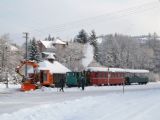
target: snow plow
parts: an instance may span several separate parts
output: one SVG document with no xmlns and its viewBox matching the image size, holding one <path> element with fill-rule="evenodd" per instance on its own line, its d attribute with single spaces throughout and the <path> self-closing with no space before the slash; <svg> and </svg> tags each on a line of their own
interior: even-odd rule
<svg viewBox="0 0 160 120">
<path fill-rule="evenodd" d="M 19 74 L 22 78 L 21 90 L 23 91 L 27 91 L 34 90 L 41 87 L 42 86 L 51 86 L 53 83 L 53 77 L 49 70 L 42 70 L 38 71 L 38 67 L 39 67 L 38 63 L 37 63 L 34 61 L 28 60 L 24 60 L 26 61 L 21 61 L 21 64 L 17 66 L 15 71 Z M 33 67 L 33 73 L 27 73 L 27 76 L 23 75 L 20 71 L 24 65 L 31 66 Z"/>
</svg>

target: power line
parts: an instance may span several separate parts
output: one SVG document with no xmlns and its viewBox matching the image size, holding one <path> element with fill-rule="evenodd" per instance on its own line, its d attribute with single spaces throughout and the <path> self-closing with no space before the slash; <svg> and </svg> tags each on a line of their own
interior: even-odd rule
<svg viewBox="0 0 160 120">
<path fill-rule="evenodd" d="M 155 2 L 148 2 L 150 3 L 146 3 L 142 5 L 137 6 L 130 8 L 125 9 L 114 12 L 109 13 L 97 16 L 84 19 L 76 21 L 70 22 L 64 24 L 58 25 L 56 25 L 52 27 L 44 28 L 48 30 L 50 29 L 53 33 L 57 33 L 68 30 L 71 30 L 78 27 L 93 25 L 93 23 L 95 24 L 99 22 L 105 22 L 111 20 L 115 20 L 113 19 L 117 20 L 122 18 L 123 17 L 131 15 L 138 13 L 144 12 L 150 10 L 152 10 L 158 7 L 159 5 Z M 37 32 L 41 32 L 41 30 L 34 30 Z"/>
</svg>

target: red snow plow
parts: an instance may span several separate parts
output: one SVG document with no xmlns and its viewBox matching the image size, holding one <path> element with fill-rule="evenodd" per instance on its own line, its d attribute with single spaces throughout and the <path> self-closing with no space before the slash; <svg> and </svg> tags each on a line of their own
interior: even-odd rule
<svg viewBox="0 0 160 120">
<path fill-rule="evenodd" d="M 51 73 L 50 74 L 49 70 L 41 70 L 38 72 L 37 70 L 39 66 L 38 63 L 37 63 L 34 61 L 28 60 L 24 60 L 26 61 L 21 61 L 21 64 L 18 66 L 17 66 L 15 71 L 19 74 L 22 78 L 21 90 L 23 91 L 27 91 L 34 90 L 42 86 L 51 86 L 53 83 L 53 77 Z M 23 75 L 20 71 L 20 69 L 25 65 L 34 67 L 33 68 L 33 73 L 27 73 L 27 76 Z"/>
</svg>

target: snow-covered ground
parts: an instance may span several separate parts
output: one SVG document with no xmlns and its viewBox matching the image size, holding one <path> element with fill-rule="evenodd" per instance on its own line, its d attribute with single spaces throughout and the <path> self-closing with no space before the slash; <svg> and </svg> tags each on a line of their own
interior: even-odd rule
<svg viewBox="0 0 160 120">
<path fill-rule="evenodd" d="M 78 88 L 65 88 L 65 92 L 58 92 L 56 88 L 44 88 L 29 92 L 20 92 L 19 89 L 20 86 L 16 86 L 10 85 L 10 89 L 6 89 L 4 85 L 0 85 L 0 120 L 76 120 L 134 120 L 159 120 L 160 118 L 159 110 L 160 106 L 160 83 L 150 83 L 146 85 L 137 85 L 125 86 L 125 91 L 123 95 L 123 86 L 104 86 L 98 87 L 96 86 L 86 87 L 84 92 Z"/>
<path fill-rule="evenodd" d="M 83 48 L 84 54 L 84 58 L 82 60 L 82 64 L 85 68 L 86 67 L 92 62 L 94 54 L 93 46 L 91 45 L 89 44 L 91 43 L 86 43 L 88 44 L 84 45 L 84 50 Z"/>
</svg>

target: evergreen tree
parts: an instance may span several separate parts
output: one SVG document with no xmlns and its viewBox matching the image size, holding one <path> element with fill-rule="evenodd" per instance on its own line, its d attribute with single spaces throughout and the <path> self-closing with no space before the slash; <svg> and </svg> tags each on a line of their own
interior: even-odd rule
<svg viewBox="0 0 160 120">
<path fill-rule="evenodd" d="M 97 42 L 96 38 L 96 34 L 94 30 L 92 30 L 90 34 L 90 36 L 89 40 L 91 45 L 93 45 Z"/>
<path fill-rule="evenodd" d="M 83 43 L 84 44 L 88 42 L 88 35 L 83 28 L 76 37 L 75 40 L 76 42 Z"/>
<path fill-rule="evenodd" d="M 48 41 L 54 41 L 55 38 L 53 36 L 52 38 L 50 34 L 49 33 L 48 37 L 47 37 L 43 40 Z"/>
<path fill-rule="evenodd" d="M 99 61 L 98 56 L 98 47 L 96 34 L 94 30 L 92 30 L 90 36 L 89 40 L 91 45 L 93 45 L 94 49 L 94 57 L 96 61 Z"/>
<path fill-rule="evenodd" d="M 34 60 L 38 62 L 40 61 L 40 56 L 39 49 L 37 43 L 37 42 L 34 37 L 31 41 L 30 46 L 30 48 L 29 52 L 30 50 L 29 55 L 29 60 Z"/>
</svg>

